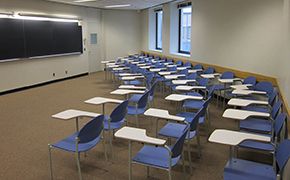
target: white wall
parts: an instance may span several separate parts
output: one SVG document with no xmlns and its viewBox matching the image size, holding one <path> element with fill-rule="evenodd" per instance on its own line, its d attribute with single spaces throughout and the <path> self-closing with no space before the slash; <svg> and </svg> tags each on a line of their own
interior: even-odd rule
<svg viewBox="0 0 290 180">
<path fill-rule="evenodd" d="M 124 56 L 133 53 L 139 53 L 141 46 L 141 35 L 140 24 L 141 26 L 140 17 L 140 13 L 136 11 L 111 10 L 110 10 L 103 10 L 104 20 L 103 18 L 104 26 L 104 35 L 106 40 L 105 45 L 105 53 L 107 59 L 112 59 L 116 58 L 120 56 Z"/>
<path fill-rule="evenodd" d="M 196 0 L 192 0 L 192 41 L 191 45 L 192 53 L 189 59 L 202 62 L 219 65 L 256 73 L 277 77 L 279 81 L 283 83 L 283 89 L 288 97 L 288 102 L 290 102 L 289 89 L 290 84 L 289 79 L 290 73 L 287 72 L 290 66 L 290 61 L 284 59 L 283 52 L 284 27 L 283 0 Z M 164 45 L 163 55 L 170 55 L 170 47 Z M 165 31 L 162 37 L 172 42 L 170 38 L 170 32 Z M 142 19 L 148 21 L 148 10 L 144 10 Z M 166 4 L 164 10 L 164 14 L 170 14 L 168 6 L 171 4 Z M 142 45 L 142 50 L 149 51 L 144 41 Z M 147 39 L 148 33 L 142 32 L 143 39 Z M 143 23 L 143 30 L 147 28 L 147 23 Z M 165 24 L 165 27 L 169 27 L 173 24 Z M 290 46 L 287 46 L 288 51 Z M 168 21 L 163 21 L 169 23 Z"/>
<path fill-rule="evenodd" d="M 0 84 L 0 92 L 49 81 L 54 79 L 58 79 L 75 75 L 88 72 L 89 70 L 89 65 L 94 64 L 100 65 L 100 61 L 108 58 L 110 59 L 115 57 L 127 55 L 128 53 L 140 51 L 140 30 L 139 13 L 136 11 L 111 11 L 61 4 L 50 2 L 35 0 L 9 0 L 5 1 L 0 1 L 0 11 L 31 12 L 38 13 L 57 14 L 77 16 L 82 19 L 83 33 L 83 38 L 85 38 L 87 43 L 89 43 L 88 25 L 91 23 L 100 28 L 96 28 L 96 32 L 98 33 L 98 45 L 95 59 L 96 63 L 89 62 L 88 50 L 81 55 L 75 56 L 58 57 L 30 60 L 23 60 L 11 62 L 6 62 L 0 63 L 0 75 L 1 79 Z M 67 69 L 68 74 L 64 74 Z M 51 75 L 55 73 L 55 78 Z"/>
</svg>

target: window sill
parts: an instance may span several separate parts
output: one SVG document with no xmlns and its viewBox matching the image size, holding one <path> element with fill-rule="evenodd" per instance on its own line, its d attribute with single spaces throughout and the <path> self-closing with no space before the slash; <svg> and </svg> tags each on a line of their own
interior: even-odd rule
<svg viewBox="0 0 290 180">
<path fill-rule="evenodd" d="M 154 49 L 150 49 L 150 51 L 154 51 L 157 52 L 162 53 L 162 50 Z"/>
<path fill-rule="evenodd" d="M 170 53 L 173 55 L 181 56 L 186 57 L 190 57 L 190 54 L 179 53 L 175 52 L 176 53 Z"/>
</svg>

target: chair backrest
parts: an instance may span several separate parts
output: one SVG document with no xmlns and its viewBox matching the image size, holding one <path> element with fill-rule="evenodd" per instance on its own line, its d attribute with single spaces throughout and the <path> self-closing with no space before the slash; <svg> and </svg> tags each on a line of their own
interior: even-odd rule
<svg viewBox="0 0 290 180">
<path fill-rule="evenodd" d="M 116 107 L 112 112 L 110 116 L 111 122 L 118 122 L 123 120 L 127 114 L 128 100 L 127 100 L 123 102 Z"/>
<path fill-rule="evenodd" d="M 197 77 L 197 73 L 192 73 L 187 76 L 186 75 L 186 79 L 196 79 Z"/>
<path fill-rule="evenodd" d="M 256 77 L 252 76 L 248 76 L 248 77 L 244 79 L 243 84 L 250 84 L 255 85 L 256 83 Z"/>
<path fill-rule="evenodd" d="M 274 105 L 272 108 L 271 115 L 272 118 L 275 119 L 280 110 L 282 106 L 282 101 L 280 100 L 278 100 Z"/>
<path fill-rule="evenodd" d="M 193 69 L 203 69 L 203 66 L 201 64 L 197 64 L 193 66 Z"/>
<path fill-rule="evenodd" d="M 212 67 L 209 67 L 202 73 L 207 74 L 213 74 L 215 71 L 216 70 Z"/>
<path fill-rule="evenodd" d="M 138 104 L 138 108 L 145 108 L 147 106 L 148 98 L 150 91 L 148 91 L 144 93 L 138 101 L 137 106 Z"/>
<path fill-rule="evenodd" d="M 177 67 L 175 66 L 171 67 L 168 67 L 168 71 L 177 71 Z"/>
<path fill-rule="evenodd" d="M 182 61 L 178 61 L 177 60 L 176 65 L 182 65 L 184 63 Z"/>
<path fill-rule="evenodd" d="M 278 94 L 277 90 L 274 89 L 271 95 L 270 96 L 268 101 L 271 106 L 273 106 L 275 101 Z"/>
<path fill-rule="evenodd" d="M 103 128 L 104 115 L 101 115 L 94 118 L 89 122 L 80 130 L 78 135 L 79 141 L 79 143 L 86 143 L 91 141 L 95 139 L 100 136 L 101 132 L 102 132 Z"/>
<path fill-rule="evenodd" d="M 279 170 L 278 171 L 282 172 L 290 157 L 290 150 L 289 152 L 290 146 L 290 141 L 289 139 L 285 139 L 287 140 L 282 141 L 277 148 L 276 153 L 275 151 L 276 162 L 278 166 Z"/>
<path fill-rule="evenodd" d="M 193 119 L 190 124 L 190 131 L 195 131 L 197 128 L 199 122 L 200 116 L 201 118 L 204 113 L 205 113 L 206 109 L 207 108 L 202 107 L 202 109 L 201 107 L 195 115 L 194 115 Z"/>
<path fill-rule="evenodd" d="M 234 78 L 234 73 L 229 71 L 227 71 L 223 73 L 222 74 L 220 78 L 223 79 L 230 79 Z"/>
<path fill-rule="evenodd" d="M 209 87 L 208 90 L 208 97 L 213 95 L 214 91 L 215 91 L 216 87 L 217 86 L 213 85 Z"/>
<path fill-rule="evenodd" d="M 154 77 L 154 73 L 148 73 L 146 76 L 146 85 L 149 87 L 147 88 L 151 88 L 151 84 Z"/>
<path fill-rule="evenodd" d="M 189 62 L 187 62 L 182 66 L 187 67 L 191 67 L 193 65 Z"/>
<path fill-rule="evenodd" d="M 255 85 L 254 89 L 258 91 L 263 91 L 267 92 L 268 96 L 269 95 L 273 92 L 273 88 L 274 90 L 272 83 L 267 81 L 261 81 L 263 82 L 259 82 Z"/>
<path fill-rule="evenodd" d="M 173 62 L 173 60 L 172 59 L 168 59 L 165 61 L 169 62 Z"/>
<path fill-rule="evenodd" d="M 287 117 L 286 113 L 281 113 L 275 118 L 274 127 L 274 133 L 275 137 L 278 137 L 280 134 L 283 127 L 286 122 Z M 287 131 L 286 133 L 288 133 Z"/>
<path fill-rule="evenodd" d="M 198 85 L 203 86 L 207 86 L 209 82 L 209 79 L 207 78 L 200 78 L 196 81 L 198 81 Z"/>
<path fill-rule="evenodd" d="M 181 70 L 178 74 L 183 74 L 188 75 L 188 69 L 183 69 L 185 70 Z"/>
<path fill-rule="evenodd" d="M 175 158 L 181 155 L 183 149 L 183 145 L 187 134 L 189 130 L 189 125 L 187 125 L 183 131 L 182 135 L 177 139 L 176 143 L 172 146 L 171 150 L 172 154 L 172 158 Z"/>
</svg>

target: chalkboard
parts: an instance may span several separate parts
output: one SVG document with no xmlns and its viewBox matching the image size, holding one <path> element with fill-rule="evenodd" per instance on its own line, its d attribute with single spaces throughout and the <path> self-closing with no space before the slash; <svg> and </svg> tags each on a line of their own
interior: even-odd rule
<svg viewBox="0 0 290 180">
<path fill-rule="evenodd" d="M 75 22 L 65 22 L 45 21 L 25 20 L 2 18 L 4 19 L 0 19 L 0 61 L 17 58 L 26 58 L 42 56 L 56 55 L 60 54 L 77 53 L 83 53 L 82 40 L 82 27 Z"/>
<path fill-rule="evenodd" d="M 5 59 L 12 59 L 21 57 L 25 57 L 25 51 L 23 22 L 22 20 L 10 19 L 0 18 L 0 60 Z"/>
</svg>

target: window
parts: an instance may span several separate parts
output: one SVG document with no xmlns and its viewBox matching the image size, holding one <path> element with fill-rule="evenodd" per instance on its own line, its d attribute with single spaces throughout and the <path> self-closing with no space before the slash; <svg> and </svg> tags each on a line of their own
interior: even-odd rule
<svg viewBox="0 0 290 180">
<path fill-rule="evenodd" d="M 155 10 L 156 18 L 156 47 L 154 47 L 158 50 L 162 50 L 162 25 L 163 13 L 162 9 L 157 9 L 159 10 Z"/>
<path fill-rule="evenodd" d="M 191 3 L 186 3 L 188 4 L 182 4 L 178 5 L 179 11 L 179 47 L 178 49 L 179 53 L 190 54 L 191 44 L 191 16 L 192 12 Z"/>
</svg>

